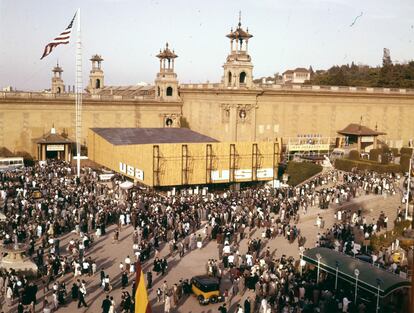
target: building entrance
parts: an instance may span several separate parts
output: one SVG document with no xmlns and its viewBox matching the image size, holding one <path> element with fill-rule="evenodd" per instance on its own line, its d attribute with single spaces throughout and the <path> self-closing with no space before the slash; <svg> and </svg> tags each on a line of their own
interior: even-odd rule
<svg viewBox="0 0 414 313">
<path fill-rule="evenodd" d="M 46 151 L 46 159 L 58 159 L 58 151 Z"/>
</svg>

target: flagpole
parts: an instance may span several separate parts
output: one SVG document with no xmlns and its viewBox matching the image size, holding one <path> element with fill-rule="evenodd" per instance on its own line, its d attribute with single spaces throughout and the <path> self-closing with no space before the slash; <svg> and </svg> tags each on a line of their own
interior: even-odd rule
<svg viewBox="0 0 414 313">
<path fill-rule="evenodd" d="M 83 91 L 82 74 L 82 56 L 81 33 L 81 21 L 80 8 L 78 8 L 77 15 L 77 31 L 76 54 L 76 84 L 75 107 L 75 112 L 76 144 L 76 148 L 77 160 L 76 158 L 77 166 L 77 177 L 80 178 L 80 166 L 81 144 L 81 126 L 82 118 L 81 120 L 82 108 L 82 95 Z"/>
</svg>

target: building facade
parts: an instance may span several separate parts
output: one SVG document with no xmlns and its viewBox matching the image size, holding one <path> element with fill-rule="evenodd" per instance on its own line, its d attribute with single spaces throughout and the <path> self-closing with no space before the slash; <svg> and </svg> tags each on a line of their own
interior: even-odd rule
<svg viewBox="0 0 414 313">
<path fill-rule="evenodd" d="M 282 80 L 284 84 L 302 84 L 310 80 L 311 76 L 311 72 L 308 70 L 304 68 L 297 68 L 293 70 L 288 70 L 282 73 Z"/>
<path fill-rule="evenodd" d="M 167 45 L 157 56 L 160 61 L 160 71 L 156 74 L 153 86 L 108 86 L 104 84 L 104 72 L 101 55 L 94 55 L 91 59 L 92 64 L 87 90 L 83 96 L 82 127 L 82 144 L 88 146 L 87 130 L 96 127 L 185 127 L 224 142 L 249 142 L 272 141 L 278 138 L 296 137 L 300 134 L 320 134 L 325 137 L 337 137 L 337 131 L 354 122 L 362 120 L 362 124 L 373 129 L 377 127 L 387 134 L 385 138 L 394 146 L 406 145 L 414 136 L 414 90 L 402 89 L 320 86 L 288 84 L 253 84 L 254 59 L 249 55 L 248 48 L 253 35 L 242 28 L 241 21 L 227 36 L 230 42 L 230 50 L 223 66 L 223 78 L 221 82 L 210 84 L 181 84 L 176 74 L 174 61 L 178 56 Z M 25 151 L 37 156 L 35 139 L 44 136 L 54 124 L 57 133 L 65 133 L 71 139 L 75 139 L 75 94 L 64 88 L 64 79 L 61 66 L 57 66 L 53 71 L 51 92 L 29 92 L 7 91 L 0 92 L 0 147 L 5 147 L 14 152 Z"/>
</svg>

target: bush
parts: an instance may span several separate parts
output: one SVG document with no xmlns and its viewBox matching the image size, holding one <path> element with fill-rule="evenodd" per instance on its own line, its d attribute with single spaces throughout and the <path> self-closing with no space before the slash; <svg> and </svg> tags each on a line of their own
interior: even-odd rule
<svg viewBox="0 0 414 313">
<path fill-rule="evenodd" d="M 400 158 L 400 167 L 402 172 L 405 173 L 409 171 L 409 164 L 411 156 L 410 154 L 402 154 Z"/>
<path fill-rule="evenodd" d="M 348 159 L 336 159 L 334 165 L 337 169 L 345 171 L 352 171 L 353 168 L 356 168 L 360 170 L 367 170 L 374 171 L 380 173 L 394 173 L 401 172 L 401 167 L 397 164 L 382 164 L 377 162 L 362 160 L 357 161 Z"/>
<path fill-rule="evenodd" d="M 381 152 L 385 153 L 389 153 L 391 151 L 389 147 L 387 146 L 389 145 L 383 144 L 380 149 L 381 151 Z"/>
<path fill-rule="evenodd" d="M 381 153 L 381 164 L 389 164 L 390 160 L 390 152 L 384 152 L 386 153 Z"/>
<path fill-rule="evenodd" d="M 349 159 L 354 160 L 358 160 L 360 159 L 360 155 L 358 151 L 356 150 L 351 150 L 349 154 Z"/>
<path fill-rule="evenodd" d="M 398 148 L 392 148 L 390 149 L 393 156 L 396 157 L 400 155 L 399 152 Z"/>
<path fill-rule="evenodd" d="M 295 186 L 317 174 L 322 171 L 322 166 L 314 163 L 306 162 L 289 162 L 287 166 L 286 172 L 289 176 L 289 180 L 288 181 L 289 185 Z"/>
<path fill-rule="evenodd" d="M 380 153 L 380 149 L 371 149 L 369 155 L 369 159 L 372 161 L 378 162 L 378 160 Z"/>
<path fill-rule="evenodd" d="M 405 154 L 412 155 L 413 151 L 413 148 L 404 147 L 400 149 L 400 153 L 401 155 Z"/>
</svg>

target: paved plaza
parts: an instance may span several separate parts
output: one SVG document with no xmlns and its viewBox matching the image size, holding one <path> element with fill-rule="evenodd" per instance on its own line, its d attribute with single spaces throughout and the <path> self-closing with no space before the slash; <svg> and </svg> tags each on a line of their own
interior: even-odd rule
<svg viewBox="0 0 414 313">
<path fill-rule="evenodd" d="M 97 264 L 97 273 L 91 277 L 87 276 L 79 277 L 87 282 L 87 293 L 86 300 L 88 308 L 77 308 L 77 302 L 70 302 L 65 306 L 59 307 L 58 312 L 101 312 L 101 304 L 106 295 L 100 285 L 99 271 L 103 268 L 110 278 L 113 289 L 109 294 L 114 297 L 115 302 L 119 305 L 121 294 L 121 273 L 119 265 L 127 255 L 133 257 L 132 238 L 133 227 L 129 225 L 122 229 L 119 238 L 119 243 L 112 243 L 113 233 L 117 227 L 113 225 L 108 228 L 107 234 L 94 242 L 91 248 L 86 252 L 86 256 L 90 256 Z M 160 253 L 161 257 L 168 256 L 168 270 L 167 275 L 159 276 L 153 271 L 153 287 L 149 291 L 149 296 L 154 313 L 164 312 L 164 305 L 156 300 L 156 291 L 166 280 L 170 287 L 181 279 L 190 279 L 193 275 L 206 274 L 206 263 L 209 258 L 219 259 L 216 240 L 204 244 L 203 248 L 194 250 L 188 253 L 182 258 L 177 255 L 170 257 L 167 245 L 163 244 Z M 401 195 L 399 191 L 395 196 L 384 197 L 377 195 L 369 195 L 356 198 L 342 206 L 341 209 L 347 209 L 356 210 L 363 207 L 363 215 L 367 217 L 367 221 L 376 220 L 382 210 L 392 222 L 396 217 L 397 209 L 401 204 Z M 325 221 L 325 229 L 330 227 L 335 221 L 334 213 L 339 207 L 322 210 L 312 208 L 305 214 L 301 213 L 298 225 L 302 235 L 306 237 L 305 248 L 314 247 L 317 233 L 322 231 L 315 226 L 315 220 L 319 213 Z M 279 257 L 283 254 L 299 258 L 299 253 L 297 240 L 290 245 L 285 237 L 281 236 L 274 239 L 266 241 L 262 251 L 268 247 L 275 257 Z M 180 300 L 178 307 L 174 308 L 175 312 L 203 313 L 218 312 L 219 303 L 200 307 L 194 295 Z M 63 236 L 61 243 L 61 251 L 66 251 L 66 247 L 70 239 L 78 239 L 78 235 L 72 232 Z M 249 295 L 254 298 L 252 292 L 247 289 L 244 295 L 235 297 L 231 302 L 230 312 L 234 311 L 235 305 Z M 58 279 L 59 282 L 65 281 L 68 291 L 75 281 L 72 272 Z M 38 302 L 36 312 L 40 312 L 43 295 L 43 286 L 39 284 Z M 251 238 L 261 238 L 261 229 L 252 230 L 246 229 Z M 240 252 L 245 253 L 247 249 L 247 237 L 240 242 Z M 231 284 L 226 272 L 222 281 L 222 290 Z M 128 286 L 125 290 L 131 293 L 134 277 L 131 273 Z M 152 259 L 143 264 L 144 273 L 152 267 Z M 8 311 L 5 306 L 6 312 L 16 312 L 14 307 Z M 50 291 L 46 296 L 51 299 Z"/>
</svg>

